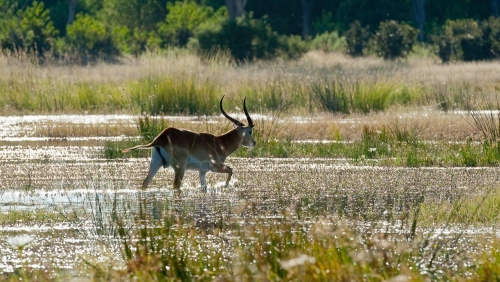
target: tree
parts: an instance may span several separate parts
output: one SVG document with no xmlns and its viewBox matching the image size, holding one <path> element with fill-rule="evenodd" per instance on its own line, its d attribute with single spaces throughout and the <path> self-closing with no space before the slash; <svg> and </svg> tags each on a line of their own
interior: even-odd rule
<svg viewBox="0 0 500 282">
<path fill-rule="evenodd" d="M 75 19 L 76 7 L 78 0 L 68 0 L 68 18 L 67 25 L 69 25 L 73 23 Z"/>
<path fill-rule="evenodd" d="M 236 19 L 236 18 L 241 16 L 244 15 L 245 11 L 245 6 L 247 2 L 247 0 L 225 0 L 229 18 L 232 20 Z"/>
<path fill-rule="evenodd" d="M 416 27 L 419 31 L 418 39 L 421 43 L 422 42 L 424 38 L 424 31 L 425 15 L 424 0 L 412 0 L 412 8 L 413 16 Z"/>
<path fill-rule="evenodd" d="M 126 27 L 130 30 L 149 31 L 156 29 L 157 24 L 165 19 L 166 13 L 166 0 L 150 0 L 146 1 L 142 0 L 107 0 L 103 2 L 103 6 L 100 15 L 101 20 L 112 27 Z"/>
<path fill-rule="evenodd" d="M 2 25 L 0 25 L 0 29 L 3 29 L 5 33 L 4 37 L 1 43 L 3 48 L 6 48 L 11 50 L 18 49 L 22 49 L 28 52 L 33 52 L 43 57 L 44 51 L 49 50 L 52 46 L 53 39 L 58 35 L 58 31 L 54 27 L 53 22 L 50 17 L 49 12 L 45 7 L 43 2 L 33 1 L 32 5 L 23 10 L 20 9 L 16 11 L 16 16 L 8 15 Z"/>
</svg>

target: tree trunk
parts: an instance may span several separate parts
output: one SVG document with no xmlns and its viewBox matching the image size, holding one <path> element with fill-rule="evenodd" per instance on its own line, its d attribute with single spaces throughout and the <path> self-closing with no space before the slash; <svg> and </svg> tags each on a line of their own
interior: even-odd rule
<svg viewBox="0 0 500 282">
<path fill-rule="evenodd" d="M 245 12 L 244 8 L 247 2 L 247 0 L 225 0 L 226 6 L 228 11 L 228 15 L 231 20 L 233 20 L 243 15 Z"/>
<path fill-rule="evenodd" d="M 76 7 L 78 0 L 68 0 L 69 9 L 68 12 L 68 16 L 67 25 L 69 25 L 73 23 L 75 19 Z"/>
<path fill-rule="evenodd" d="M 425 20 L 425 13 L 424 0 L 412 0 L 412 6 L 413 16 L 416 26 L 419 31 L 418 39 L 421 43 L 422 42 L 424 38 L 424 29 L 423 31 Z"/>
<path fill-rule="evenodd" d="M 303 15 L 303 22 L 302 35 L 302 39 L 306 40 L 310 34 L 311 30 L 311 15 L 313 3 L 313 0 L 301 0 Z"/>
<path fill-rule="evenodd" d="M 494 18 L 498 17 L 499 13 L 499 9 L 498 11 L 499 5 L 499 0 L 490 0 L 490 4 L 492 16 L 496 17 Z"/>
</svg>

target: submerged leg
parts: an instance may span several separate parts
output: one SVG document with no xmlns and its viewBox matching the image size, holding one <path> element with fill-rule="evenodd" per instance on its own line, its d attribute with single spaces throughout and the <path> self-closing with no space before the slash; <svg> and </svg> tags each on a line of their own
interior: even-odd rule
<svg viewBox="0 0 500 282">
<path fill-rule="evenodd" d="M 183 163 L 180 162 L 174 165 L 173 164 L 174 171 L 175 173 L 173 186 L 176 190 L 180 190 L 181 185 L 184 175 L 186 168 L 186 164 L 185 162 Z"/>
</svg>

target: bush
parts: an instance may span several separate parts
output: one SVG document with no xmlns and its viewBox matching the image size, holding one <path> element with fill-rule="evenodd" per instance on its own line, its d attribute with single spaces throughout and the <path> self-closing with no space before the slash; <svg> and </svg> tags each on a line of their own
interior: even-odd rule
<svg viewBox="0 0 500 282">
<path fill-rule="evenodd" d="M 472 19 L 463 19 L 461 20 L 450 21 L 445 27 L 451 30 L 452 35 L 458 39 L 459 41 L 462 55 L 462 59 L 465 61 L 480 60 L 484 58 L 482 51 L 482 31 L 478 24 L 479 23 Z"/>
<path fill-rule="evenodd" d="M 8 49 L 12 51 L 16 49 L 21 49 L 30 52 L 34 52 L 43 57 L 44 52 L 52 48 L 53 39 L 57 36 L 58 32 L 55 28 L 49 14 L 49 11 L 45 9 L 43 2 L 34 1 L 30 7 L 27 7 L 25 11 L 19 10 L 17 12 L 17 16 L 9 15 L 8 10 L 5 16 L 1 29 L 2 33 L 0 39 L 2 39 L 2 48 Z"/>
<path fill-rule="evenodd" d="M 444 63 L 446 63 L 458 57 L 457 53 L 458 47 L 458 43 L 454 40 L 452 35 L 451 34 L 441 33 L 441 34 L 433 36 L 432 39 L 435 44 L 436 44 L 437 48 L 436 53 L 442 61 Z"/>
<path fill-rule="evenodd" d="M 309 44 L 302 40 L 301 36 L 297 35 L 293 35 L 287 36 L 279 36 L 279 46 L 276 52 L 277 56 L 287 59 L 297 59 L 301 57 L 305 53 L 309 50 Z"/>
<path fill-rule="evenodd" d="M 111 34 L 102 23 L 98 21 L 94 18 L 88 15 L 78 14 L 73 24 L 68 25 L 66 42 L 70 52 L 75 53 L 81 57 L 93 57 L 114 56 L 120 54 L 113 40 Z"/>
<path fill-rule="evenodd" d="M 225 14 L 225 8 L 221 8 L 215 14 L 212 7 L 202 6 L 192 1 L 176 1 L 175 4 L 167 3 L 167 7 L 168 13 L 166 17 L 165 22 L 158 24 L 158 33 L 163 39 L 166 45 L 172 45 L 182 47 L 186 46 L 189 40 L 194 34 L 194 30 L 201 24 L 210 20 L 214 17 Z"/>
<path fill-rule="evenodd" d="M 460 19 L 458 20 L 451 20 L 447 21 L 442 30 L 438 35 L 433 37 L 433 40 L 438 47 L 438 55 L 441 59 L 443 63 L 453 60 L 461 60 L 468 61 L 484 59 L 483 48 L 482 31 L 477 22 L 472 19 Z"/>
<path fill-rule="evenodd" d="M 345 50 L 347 49 L 347 44 L 345 36 L 340 37 L 337 31 L 331 32 L 326 32 L 320 35 L 318 35 L 312 40 L 311 45 L 311 49 L 326 52 L 331 52 Z"/>
<path fill-rule="evenodd" d="M 210 52 L 222 50 L 229 50 L 233 58 L 239 61 L 259 59 L 268 59 L 274 57 L 279 47 L 279 36 L 273 31 L 268 23 L 266 18 L 254 19 L 251 13 L 235 20 L 226 19 L 221 22 L 212 21 L 205 24 L 195 31 L 195 36 L 198 42 L 200 50 L 206 52 Z"/>
<path fill-rule="evenodd" d="M 142 30 L 139 28 L 135 28 L 132 30 L 125 26 L 118 26 L 113 28 L 111 32 L 112 34 L 113 41 L 119 52 L 124 53 L 131 54 L 137 56 L 147 50 L 156 49 L 160 47 L 161 40 L 155 31 L 150 31 Z"/>
<path fill-rule="evenodd" d="M 323 11 L 321 17 L 317 18 L 312 24 L 315 35 L 328 33 L 332 32 L 336 29 L 338 28 L 338 24 L 333 20 L 333 16 L 331 12 L 327 12 Z"/>
<path fill-rule="evenodd" d="M 401 24 L 392 20 L 390 21 L 381 22 L 376 33 L 372 38 L 371 44 L 377 54 L 385 59 L 390 59 L 403 58 L 408 55 L 417 39 L 418 31 L 407 24 Z"/>
<path fill-rule="evenodd" d="M 496 58 L 500 56 L 500 19 L 498 18 L 490 17 L 489 19 L 482 22 L 481 24 L 483 45 L 483 54 L 485 59 L 489 59 Z"/>
<path fill-rule="evenodd" d="M 347 47 L 347 54 L 348 54 L 354 57 L 358 56 L 362 56 L 367 45 L 370 37 L 370 33 L 367 29 L 362 27 L 359 21 L 355 21 L 355 22 L 351 24 L 349 29 L 344 33 L 346 39 Z"/>
</svg>

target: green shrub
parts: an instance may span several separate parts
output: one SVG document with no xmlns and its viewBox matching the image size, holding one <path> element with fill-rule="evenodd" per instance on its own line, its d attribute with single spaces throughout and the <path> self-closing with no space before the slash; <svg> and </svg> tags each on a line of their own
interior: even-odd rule
<svg viewBox="0 0 500 282">
<path fill-rule="evenodd" d="M 457 51 L 457 44 L 453 39 L 453 38 L 450 34 L 442 33 L 441 34 L 432 36 L 432 39 L 435 45 L 437 46 L 436 53 L 443 63 L 446 63 L 450 61 L 457 56 L 453 54 Z"/>
<path fill-rule="evenodd" d="M 16 49 L 20 49 L 32 53 L 36 53 L 41 56 L 43 56 L 44 52 L 52 48 L 53 39 L 58 35 L 58 31 L 54 27 L 53 22 L 50 18 L 49 11 L 45 9 L 43 2 L 34 1 L 31 6 L 27 7 L 24 11 L 18 9 L 16 17 L 14 16 L 7 11 L 3 22 L 0 26 L 2 33 L 2 47 L 13 51 Z"/>
<path fill-rule="evenodd" d="M 452 30 L 453 36 L 458 38 L 460 45 L 463 60 L 466 61 L 480 60 L 484 58 L 482 51 L 482 31 L 478 24 L 475 20 L 469 19 L 464 19 L 462 20 L 450 21 L 449 26 L 444 26 Z"/>
<path fill-rule="evenodd" d="M 326 32 L 315 37 L 314 38 L 311 43 L 311 49 L 327 52 L 343 51 L 347 49 L 347 44 L 345 36 L 340 37 L 337 31 L 331 32 Z"/>
<path fill-rule="evenodd" d="M 161 40 L 158 35 L 155 31 L 148 31 L 137 28 L 131 29 L 125 26 L 117 26 L 111 30 L 113 41 L 117 49 L 122 53 L 133 54 L 131 55 L 137 56 L 144 52 L 148 50 L 156 49 L 160 47 Z"/>
<path fill-rule="evenodd" d="M 89 15 L 78 14 L 74 22 L 67 27 L 67 44 L 70 52 L 73 52 L 80 56 L 92 56 L 96 57 L 109 56 L 114 56 L 119 54 L 118 50 L 113 41 L 111 33 L 106 29 L 105 25 Z"/>
<path fill-rule="evenodd" d="M 472 19 L 461 19 L 457 20 L 448 20 L 439 34 L 433 37 L 433 40 L 438 47 L 438 55 L 441 59 L 443 63 L 453 60 L 463 60 L 465 61 L 480 60 L 484 58 L 483 49 L 482 31 L 477 22 Z"/>
<path fill-rule="evenodd" d="M 327 12 L 323 11 L 320 18 L 319 16 L 312 24 L 313 29 L 316 36 L 319 34 L 331 33 L 338 28 L 338 24 L 333 20 L 333 16 L 331 12 Z"/>
<path fill-rule="evenodd" d="M 354 57 L 358 56 L 362 56 L 367 45 L 370 37 L 369 31 L 361 26 L 360 22 L 356 21 L 351 24 L 349 29 L 343 34 L 345 36 L 347 45 L 347 54 L 348 54 Z"/>
<path fill-rule="evenodd" d="M 309 50 L 309 45 L 306 41 L 302 40 L 301 36 L 295 35 L 290 35 L 288 36 L 284 35 L 279 37 L 279 46 L 276 52 L 277 56 L 287 59 L 297 59 L 301 57 L 305 53 Z"/>
<path fill-rule="evenodd" d="M 482 22 L 481 24 L 483 45 L 483 54 L 485 59 L 489 59 L 496 58 L 500 57 L 500 19 L 498 18 L 490 17 L 489 19 Z"/>
<path fill-rule="evenodd" d="M 393 59 L 406 57 L 412 49 L 413 45 L 417 40 L 418 31 L 407 24 L 401 24 L 392 20 L 390 21 L 381 22 L 378 29 L 372 39 L 371 43 L 376 53 L 385 59 Z"/>
<path fill-rule="evenodd" d="M 211 21 L 203 25 L 195 32 L 195 36 L 198 42 L 199 47 L 201 51 L 210 53 L 211 52 L 223 50 L 229 50 L 232 57 L 238 61 L 273 58 L 276 54 L 279 45 L 279 36 L 273 31 L 268 23 L 266 18 L 254 19 L 252 14 L 251 13 L 235 20 L 226 19 L 221 22 Z"/>
<path fill-rule="evenodd" d="M 206 22 L 225 13 L 225 8 L 219 9 L 215 15 L 212 7 L 198 5 L 195 1 L 176 1 L 174 5 L 168 1 L 167 6 L 168 13 L 166 17 L 165 22 L 158 24 L 158 33 L 163 38 L 165 45 L 172 45 L 182 47 L 187 45 L 189 39 L 194 35 L 194 31 L 197 27 Z"/>
</svg>

